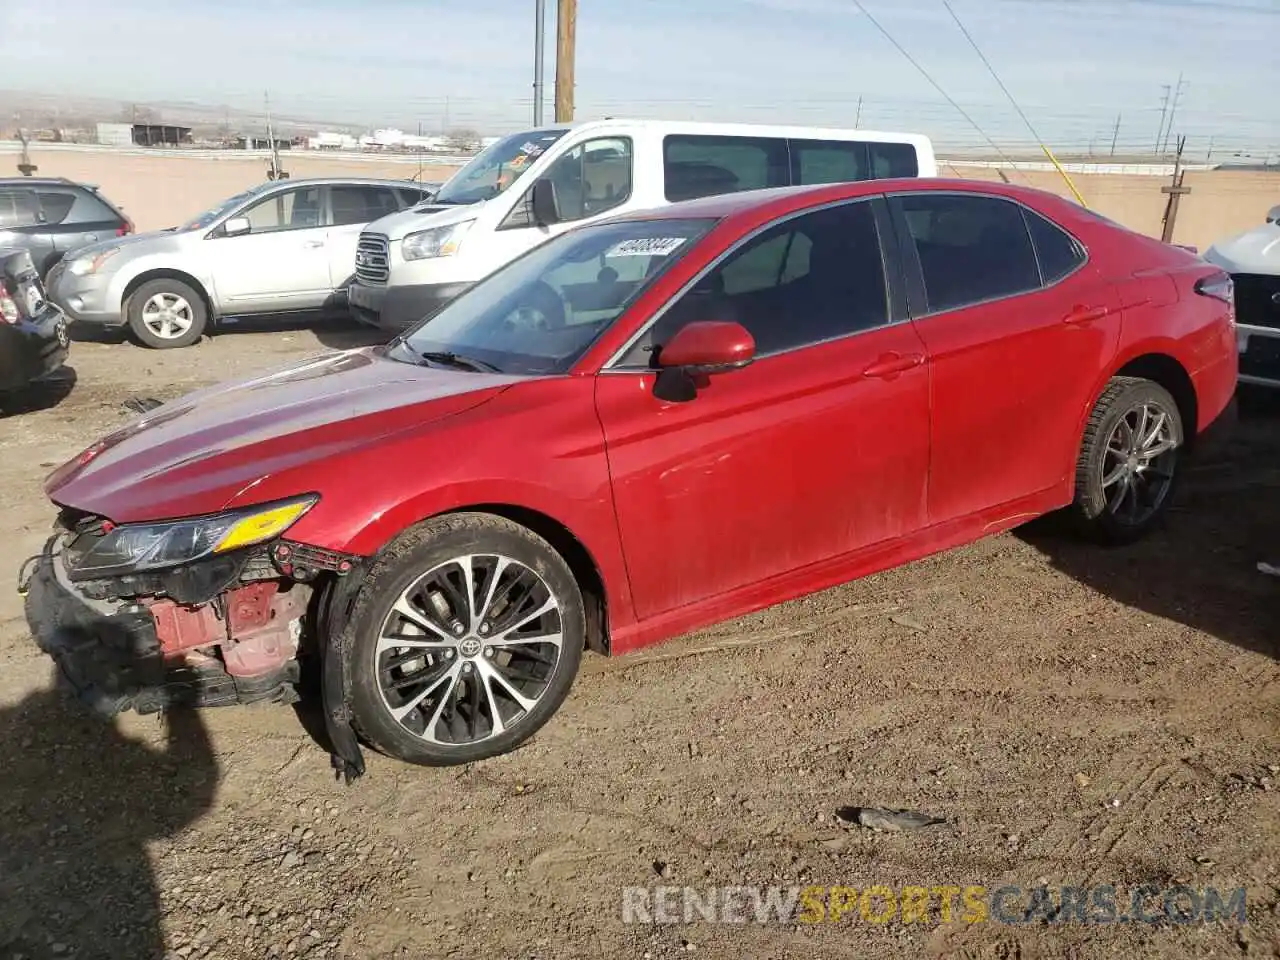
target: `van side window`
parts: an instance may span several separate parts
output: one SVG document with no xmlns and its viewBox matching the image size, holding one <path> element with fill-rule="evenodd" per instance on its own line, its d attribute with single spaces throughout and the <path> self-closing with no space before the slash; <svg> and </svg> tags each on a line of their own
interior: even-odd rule
<svg viewBox="0 0 1280 960">
<path fill-rule="evenodd" d="M 871 177 L 876 179 L 917 177 L 919 173 L 918 159 L 914 145 L 903 143 L 881 143 L 871 142 L 867 144 L 870 158 Z"/>
<path fill-rule="evenodd" d="M 561 222 L 571 222 L 598 215 L 621 205 L 631 197 L 633 182 L 633 149 L 631 138 L 611 137 L 586 141 L 559 157 L 542 176 L 554 183 Z M 531 226 L 531 183 L 501 226 L 505 228 Z"/>
<path fill-rule="evenodd" d="M 665 199 L 672 202 L 740 191 L 789 185 L 790 179 L 787 145 L 784 139 L 728 136 L 670 135 L 663 139 Z"/>
<path fill-rule="evenodd" d="M 808 140 L 790 139 L 792 183 L 798 185 L 810 185 L 856 181 L 868 179 L 867 145 L 861 142 Z"/>
</svg>

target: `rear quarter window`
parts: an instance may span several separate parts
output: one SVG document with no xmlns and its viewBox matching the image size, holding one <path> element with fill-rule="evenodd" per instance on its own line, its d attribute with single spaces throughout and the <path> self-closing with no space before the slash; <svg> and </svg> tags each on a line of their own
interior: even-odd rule
<svg viewBox="0 0 1280 960">
<path fill-rule="evenodd" d="M 1086 258 L 1085 251 L 1078 241 L 1055 224 L 1036 212 L 1023 208 L 1023 214 L 1035 251 L 1043 283 L 1047 285 L 1057 282 L 1072 273 Z"/>
<path fill-rule="evenodd" d="M 120 222 L 120 216 L 90 190 L 54 190 L 41 191 L 40 196 L 46 219 L 49 224 L 64 224 L 113 223 Z"/>
</svg>

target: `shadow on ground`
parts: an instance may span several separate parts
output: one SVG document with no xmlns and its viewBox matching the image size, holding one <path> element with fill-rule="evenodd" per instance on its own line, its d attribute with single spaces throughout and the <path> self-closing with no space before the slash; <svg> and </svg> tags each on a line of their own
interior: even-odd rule
<svg viewBox="0 0 1280 960">
<path fill-rule="evenodd" d="M 30 383 L 24 389 L 0 395 L 0 417 L 11 416 L 37 412 L 54 408 L 68 398 L 75 388 L 78 381 L 77 373 L 73 367 L 63 366 L 44 379 Z"/>
<path fill-rule="evenodd" d="M 1016 534 L 1045 554 L 1057 568 L 1120 603 L 1196 629 L 1250 650 L 1280 659 L 1280 579 L 1258 572 L 1259 561 L 1280 567 L 1280 390 L 1271 395 L 1242 391 L 1239 421 L 1221 450 L 1185 465 L 1182 483 L 1163 528 L 1135 545 L 1104 549 L 1069 536 L 1058 516 L 1049 517 L 1020 529 Z"/>
<path fill-rule="evenodd" d="M 343 350 L 383 344 L 391 339 L 392 335 L 361 323 L 346 312 L 330 314 L 273 314 L 220 322 L 213 335 L 218 337 L 233 336 L 239 333 L 274 333 L 309 332 L 326 347 L 337 350 Z"/>
<path fill-rule="evenodd" d="M 203 723 L 195 711 L 172 711 L 162 721 L 166 743 L 160 750 L 121 735 L 115 725 L 88 713 L 60 689 L 34 693 L 15 705 L 0 709 L 0 757 L 5 758 L 0 800 L 0 956 L 42 960 L 47 957 L 147 960 L 164 955 L 159 894 L 145 845 L 183 830 L 212 807 L 219 772 Z"/>
</svg>

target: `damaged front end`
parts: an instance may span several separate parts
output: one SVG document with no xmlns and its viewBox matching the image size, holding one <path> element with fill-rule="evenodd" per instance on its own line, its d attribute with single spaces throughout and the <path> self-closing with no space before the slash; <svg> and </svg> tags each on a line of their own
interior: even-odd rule
<svg viewBox="0 0 1280 960">
<path fill-rule="evenodd" d="M 317 501 L 313 496 L 213 516 L 149 524 L 117 525 L 103 518 L 64 508 L 41 554 L 27 562 L 19 577 L 28 623 L 41 649 L 53 658 L 64 680 L 94 709 L 110 717 L 130 709 L 146 714 L 177 706 L 205 707 L 266 702 L 297 702 L 306 625 L 315 608 L 315 592 L 354 570 L 359 559 L 282 538 L 282 534 Z M 326 660 L 323 637 L 312 651 Z"/>
</svg>

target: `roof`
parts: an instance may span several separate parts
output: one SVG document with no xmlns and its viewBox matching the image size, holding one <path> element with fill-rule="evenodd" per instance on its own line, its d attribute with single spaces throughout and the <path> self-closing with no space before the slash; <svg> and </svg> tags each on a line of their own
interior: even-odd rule
<svg viewBox="0 0 1280 960">
<path fill-rule="evenodd" d="M 1038 206 L 1051 197 L 1053 202 L 1064 202 L 1055 194 L 1033 188 L 995 182 L 950 178 L 896 178 L 818 185 L 783 187 L 719 194 L 617 216 L 617 220 L 688 219 L 724 219 L 735 216 L 757 216 L 769 218 L 811 206 L 885 193 L 935 191 L 954 191 L 980 193 L 1033 201 Z"/>
<path fill-rule="evenodd" d="M 348 176 L 321 176 L 323 177 L 288 178 L 260 183 L 249 189 L 283 188 L 300 185 L 383 185 L 401 187 L 413 185 L 425 187 L 436 185 L 432 183 L 425 183 L 407 178 L 401 179 Z"/>
<path fill-rule="evenodd" d="M 833 137 L 871 141 L 913 142 L 922 145 L 931 143 L 925 133 L 900 131 L 883 131 L 858 128 L 820 127 L 796 125 L 669 120 L 611 117 L 601 120 L 582 121 L 570 124 L 551 124 L 525 131 L 524 134 L 583 129 L 606 131 L 612 129 L 645 129 L 677 134 L 681 133 L 730 136 L 759 136 L 764 135 L 802 139 Z"/>
</svg>

